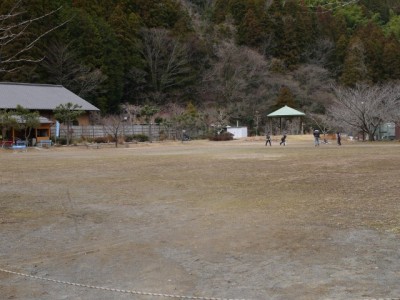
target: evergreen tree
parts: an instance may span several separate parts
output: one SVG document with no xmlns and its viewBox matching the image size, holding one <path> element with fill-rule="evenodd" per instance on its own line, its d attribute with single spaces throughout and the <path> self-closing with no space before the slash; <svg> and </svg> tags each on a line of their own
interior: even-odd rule
<svg viewBox="0 0 400 300">
<path fill-rule="evenodd" d="M 228 11 L 232 16 L 234 20 L 236 25 L 241 24 L 245 16 L 248 12 L 248 4 L 249 0 L 230 0 L 229 3 L 228 7 Z"/>
<path fill-rule="evenodd" d="M 346 55 L 346 51 L 348 47 L 349 43 L 349 40 L 347 36 L 345 35 L 341 35 L 337 41 L 336 44 L 336 53 L 337 63 L 339 64 L 343 63 L 344 59 Z"/>
<path fill-rule="evenodd" d="M 396 38 L 400 40 L 400 15 L 398 15 L 392 14 L 390 19 L 388 23 L 384 26 L 385 33 L 388 35 L 389 35 L 393 34 Z"/>
<path fill-rule="evenodd" d="M 259 46 L 263 39 L 264 29 L 260 21 L 256 16 L 256 15 L 252 9 L 249 9 L 246 13 L 242 21 L 238 27 L 238 43 L 243 44 L 254 47 Z"/>
<path fill-rule="evenodd" d="M 390 79 L 394 79 L 396 80 L 400 79 L 400 43 L 398 39 L 391 35 L 386 42 L 384 46 L 382 58 L 382 63 L 386 80 Z"/>
<path fill-rule="evenodd" d="M 225 21 L 226 15 L 228 10 L 229 0 L 215 0 L 214 7 L 212 14 L 212 21 L 217 24 L 219 24 Z"/>
<path fill-rule="evenodd" d="M 271 111 L 274 111 L 283 107 L 286 105 L 293 108 L 297 106 L 296 105 L 293 93 L 291 91 L 288 87 L 284 86 L 282 86 L 279 91 L 279 93 L 277 97 L 275 105 L 270 108 Z"/>
<path fill-rule="evenodd" d="M 289 69 L 294 69 L 300 60 L 301 49 L 298 40 L 296 29 L 296 23 L 294 18 L 290 16 L 286 16 L 284 20 L 283 33 L 284 34 L 282 42 L 282 46 L 280 54 L 280 58 L 284 60 L 286 64 Z"/>
<path fill-rule="evenodd" d="M 0 133 L 1 137 L 0 140 L 6 141 L 7 140 L 11 139 L 11 136 L 7 136 L 9 130 L 14 127 L 15 129 L 18 125 L 18 123 L 15 117 L 16 115 L 15 111 L 11 110 L 0 110 Z"/>
<path fill-rule="evenodd" d="M 358 37 L 354 37 L 350 42 L 347 50 L 346 57 L 344 63 L 343 72 L 340 78 L 341 83 L 347 86 L 354 87 L 356 83 L 368 81 L 368 72 L 365 59 L 365 51 L 364 46 L 362 42 Z"/>
<path fill-rule="evenodd" d="M 117 112 L 122 101 L 124 78 L 124 64 L 121 46 L 117 39 L 115 34 L 110 25 L 105 22 L 101 19 L 99 19 L 97 25 L 101 33 L 102 43 L 102 55 L 101 53 L 102 60 L 101 69 L 108 79 L 102 83 L 102 87 L 107 93 L 107 111 L 112 112 Z"/>
<path fill-rule="evenodd" d="M 383 31 L 374 23 L 370 22 L 365 26 L 362 27 L 354 34 L 360 37 L 364 46 L 365 52 L 365 57 L 368 70 L 368 76 L 373 82 L 377 83 L 382 81 L 384 77 L 384 69 L 382 64 L 384 47 L 386 40 Z"/>
<path fill-rule="evenodd" d="M 24 138 L 26 142 L 27 142 L 31 135 L 32 130 L 38 128 L 40 125 L 39 112 L 35 111 L 32 111 L 23 107 L 19 105 L 17 105 L 16 110 L 15 112 L 17 117 L 19 118 L 15 124 L 17 129 L 22 130 L 24 133 Z"/>
<path fill-rule="evenodd" d="M 54 111 L 54 115 L 55 119 L 59 121 L 60 123 L 64 123 L 66 125 L 67 129 L 67 135 L 66 133 L 67 141 L 67 145 L 69 145 L 71 138 L 71 132 L 70 127 L 72 124 L 72 122 L 76 120 L 80 115 L 84 113 L 84 112 L 79 105 L 69 102 L 65 104 L 61 104 L 56 107 Z"/>
</svg>

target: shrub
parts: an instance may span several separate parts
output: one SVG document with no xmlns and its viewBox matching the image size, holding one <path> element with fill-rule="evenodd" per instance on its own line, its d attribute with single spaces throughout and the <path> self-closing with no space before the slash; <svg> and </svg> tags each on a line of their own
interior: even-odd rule
<svg viewBox="0 0 400 300">
<path fill-rule="evenodd" d="M 60 145 L 66 145 L 67 143 L 67 139 L 64 137 L 59 137 L 58 139 L 57 137 L 56 143 Z M 71 140 L 70 142 L 72 142 Z"/>
<path fill-rule="evenodd" d="M 94 138 L 83 136 L 82 136 L 76 141 L 79 143 L 92 143 L 94 140 Z"/>
<path fill-rule="evenodd" d="M 233 134 L 228 132 L 224 132 L 218 135 L 214 135 L 209 137 L 209 140 L 212 141 L 224 141 L 233 140 Z"/>
<path fill-rule="evenodd" d="M 125 135 L 125 137 L 124 137 L 126 142 L 130 142 L 134 141 L 133 135 Z"/>
<path fill-rule="evenodd" d="M 126 136 L 126 141 L 133 141 L 144 142 L 149 141 L 149 137 L 147 135 L 141 134 L 133 134 L 135 135 Z"/>
<path fill-rule="evenodd" d="M 110 141 L 109 138 L 104 136 L 105 137 L 96 137 L 92 140 L 96 143 L 108 143 Z"/>
<path fill-rule="evenodd" d="M 168 137 L 167 133 L 163 130 L 162 129 L 159 133 L 159 139 L 160 141 L 164 141 L 168 139 Z"/>
</svg>

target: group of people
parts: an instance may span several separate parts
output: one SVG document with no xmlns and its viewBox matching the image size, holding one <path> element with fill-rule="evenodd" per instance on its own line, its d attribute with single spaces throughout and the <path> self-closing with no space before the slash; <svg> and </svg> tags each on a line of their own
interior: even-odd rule
<svg viewBox="0 0 400 300">
<path fill-rule="evenodd" d="M 320 145 L 320 133 L 318 129 L 315 129 L 313 133 L 314 139 L 314 144 L 316 147 Z M 336 137 L 337 143 L 340 147 L 341 145 L 341 135 L 339 131 L 336 132 Z M 324 143 L 327 143 L 327 141 L 328 140 L 324 139 Z"/>
<path fill-rule="evenodd" d="M 272 146 L 271 141 L 271 137 L 269 131 L 266 135 L 266 145 L 265 143 L 266 147 L 269 143 L 270 146 Z M 285 132 L 281 138 L 280 146 L 281 145 L 286 146 L 286 140 L 287 136 Z"/>
<path fill-rule="evenodd" d="M 320 145 L 320 131 L 317 129 L 315 129 L 313 133 L 314 139 L 314 143 L 315 147 L 316 147 Z M 266 142 L 265 146 L 272 146 L 270 133 L 268 131 L 266 134 Z M 287 136 L 285 132 L 281 138 L 280 146 L 281 145 L 286 146 L 286 140 Z M 336 133 L 336 137 L 337 143 L 340 147 L 341 145 L 341 135 L 339 131 L 337 132 Z M 327 143 L 327 141 L 328 140 L 324 139 L 324 143 Z"/>
</svg>

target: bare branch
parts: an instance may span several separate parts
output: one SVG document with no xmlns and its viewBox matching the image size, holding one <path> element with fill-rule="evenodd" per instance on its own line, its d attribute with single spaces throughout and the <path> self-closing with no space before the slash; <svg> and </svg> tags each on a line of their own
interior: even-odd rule
<svg viewBox="0 0 400 300">
<path fill-rule="evenodd" d="M 335 96 L 334 103 L 328 111 L 334 120 L 353 129 L 361 132 L 367 135 L 370 140 L 374 140 L 376 131 L 382 123 L 397 121 L 400 119 L 400 96 L 399 98 L 400 89 L 398 85 L 392 84 L 369 86 L 365 84 L 359 84 L 354 88 L 334 87 Z"/>
<path fill-rule="evenodd" d="M 113 137 L 115 144 L 116 149 L 118 147 L 118 143 L 121 137 L 122 137 L 122 133 L 121 131 L 123 119 L 121 116 L 117 115 L 111 115 L 104 117 L 102 120 L 103 127 L 105 132 Z"/>
<path fill-rule="evenodd" d="M 73 18 L 71 18 L 60 24 L 51 28 L 38 36 L 24 46 L 13 46 L 22 36 L 26 34 L 30 25 L 54 14 L 61 10 L 62 6 L 38 17 L 20 21 L 16 19 L 26 12 L 19 11 L 22 1 L 17 1 L 11 9 L 9 13 L 0 16 L 0 72 L 13 72 L 21 68 L 20 64 L 27 63 L 37 63 L 43 60 L 43 58 L 37 58 L 23 57 L 30 50 L 45 36 L 63 26 Z M 9 54 L 5 51 L 5 47 L 12 47 L 13 51 Z"/>
<path fill-rule="evenodd" d="M 163 98 L 165 93 L 174 88 L 179 86 L 188 81 L 190 69 L 188 62 L 188 53 L 187 46 L 181 43 L 171 36 L 167 30 L 163 29 L 150 29 L 142 31 L 143 41 L 143 46 L 142 55 L 147 65 L 147 69 L 150 87 L 154 96 L 158 101 Z"/>
</svg>

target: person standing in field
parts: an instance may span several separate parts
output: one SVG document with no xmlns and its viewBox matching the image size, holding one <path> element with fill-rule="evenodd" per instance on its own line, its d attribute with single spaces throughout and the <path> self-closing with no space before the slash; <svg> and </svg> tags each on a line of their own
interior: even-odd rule
<svg viewBox="0 0 400 300">
<path fill-rule="evenodd" d="M 341 135 L 339 131 L 338 130 L 336 134 L 337 139 L 337 143 L 340 147 L 341 145 Z"/>
<path fill-rule="evenodd" d="M 268 144 L 268 142 L 270 146 L 272 146 L 271 143 L 271 139 L 269 131 L 266 135 L 266 142 L 265 146 L 269 145 Z"/>
<path fill-rule="evenodd" d="M 315 147 L 319 146 L 320 133 L 318 129 L 315 129 L 313 133 L 314 139 L 314 143 Z"/>
<path fill-rule="evenodd" d="M 281 145 L 285 146 L 286 144 L 286 136 L 287 138 L 286 133 L 284 133 L 281 139 L 280 145 Z"/>
</svg>

